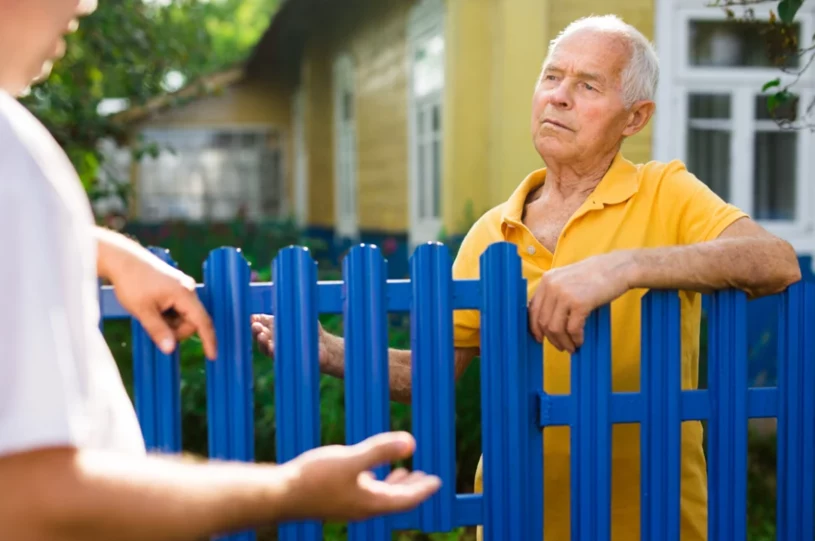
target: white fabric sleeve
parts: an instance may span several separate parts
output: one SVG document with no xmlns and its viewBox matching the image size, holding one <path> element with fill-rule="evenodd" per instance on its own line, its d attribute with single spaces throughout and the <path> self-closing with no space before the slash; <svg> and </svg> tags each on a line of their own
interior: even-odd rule
<svg viewBox="0 0 815 541">
<path fill-rule="evenodd" d="M 81 265 L 76 259 L 77 225 L 33 159 L 23 152 L 11 151 L 7 145 L 0 153 L 0 222 L 0 455 L 49 446 L 78 446 L 88 431 L 87 364 L 78 362 L 88 351 L 89 334 L 84 328 L 87 318 L 82 309 Z M 0 133 L 0 144 L 16 142 L 6 134 Z"/>
</svg>

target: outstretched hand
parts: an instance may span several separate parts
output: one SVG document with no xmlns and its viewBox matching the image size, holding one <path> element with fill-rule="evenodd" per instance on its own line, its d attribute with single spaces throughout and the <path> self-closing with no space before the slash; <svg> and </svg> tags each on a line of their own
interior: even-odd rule
<svg viewBox="0 0 815 541">
<path fill-rule="evenodd" d="M 304 453 L 286 464 L 292 471 L 292 482 L 293 496 L 287 503 L 286 515 L 302 519 L 314 519 L 352 521 L 412 509 L 437 492 L 441 485 L 439 477 L 416 471 L 410 472 L 403 469 L 395 469 L 385 480 L 377 480 L 370 471 L 375 467 L 409 457 L 415 451 L 415 441 L 410 434 L 401 432 L 389 432 L 376 435 L 351 446 L 338 445 L 321 447 Z"/>
</svg>

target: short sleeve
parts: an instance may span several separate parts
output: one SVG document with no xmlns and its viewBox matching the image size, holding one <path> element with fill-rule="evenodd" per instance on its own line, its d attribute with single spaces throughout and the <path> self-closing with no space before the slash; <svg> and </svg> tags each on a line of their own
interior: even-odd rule
<svg viewBox="0 0 815 541">
<path fill-rule="evenodd" d="M 664 217 L 663 222 L 668 229 L 668 233 L 676 239 L 678 244 L 686 245 L 714 240 L 729 226 L 738 219 L 748 216 L 744 211 L 725 201 L 703 182 L 681 165 L 674 165 L 668 171 L 661 184 L 660 203 L 659 208 Z"/>
<path fill-rule="evenodd" d="M 478 280 L 479 274 L 480 256 L 486 248 L 484 224 L 483 218 L 475 223 L 464 237 L 452 267 L 453 280 Z M 454 345 L 458 348 L 480 347 L 480 312 L 476 310 L 455 310 L 453 318 L 454 328 Z"/>
<path fill-rule="evenodd" d="M 0 456 L 47 446 L 75 446 L 89 429 L 83 396 L 88 376 L 80 372 L 76 360 L 86 354 L 88 335 L 82 327 L 87 320 L 75 299 L 82 293 L 77 286 L 81 282 L 77 254 L 71 252 L 77 231 L 36 163 L 22 152 L 12 152 L 14 140 L 3 128 L 0 117 L 0 272 Z"/>
</svg>

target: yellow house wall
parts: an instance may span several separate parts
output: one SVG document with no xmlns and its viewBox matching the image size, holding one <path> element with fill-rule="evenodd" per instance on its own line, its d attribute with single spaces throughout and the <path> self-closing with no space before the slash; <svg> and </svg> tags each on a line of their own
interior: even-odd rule
<svg viewBox="0 0 815 541">
<path fill-rule="evenodd" d="M 543 165 L 532 144 L 530 129 L 530 109 L 533 89 L 545 53 L 548 24 L 548 3 L 540 0 L 447 0 L 447 18 L 446 33 L 448 52 L 445 103 L 445 117 L 448 121 L 445 131 L 444 177 L 446 202 L 444 221 L 445 229 L 451 233 L 464 233 L 470 224 L 462 219 L 461 202 L 471 202 L 475 218 L 506 199 L 529 172 Z"/>
<path fill-rule="evenodd" d="M 131 126 L 131 132 L 135 134 L 144 129 L 165 128 L 215 127 L 220 126 L 269 126 L 279 129 L 283 140 L 283 170 L 289 206 L 293 200 L 293 182 L 291 173 L 293 160 L 290 141 L 291 126 L 290 105 L 291 88 L 287 85 L 270 83 L 262 81 L 245 80 L 234 84 L 213 95 L 168 109 Z M 138 213 L 138 197 L 134 197 L 131 212 Z M 131 169 L 134 184 L 138 176 L 138 164 Z"/>
<path fill-rule="evenodd" d="M 443 180 L 442 203 L 445 231 L 454 234 L 463 232 L 469 226 L 473 216 L 479 215 L 490 207 L 492 200 L 489 193 L 490 147 L 489 132 L 491 116 L 489 107 L 493 69 L 491 54 L 493 41 L 492 32 L 493 0 L 447 0 L 445 19 L 445 86 L 443 124 Z"/>
<path fill-rule="evenodd" d="M 331 226 L 334 222 L 334 122 L 332 77 L 334 60 L 342 53 L 349 53 L 354 63 L 357 154 L 357 215 L 360 230 L 383 232 L 405 232 L 408 228 L 407 75 L 405 36 L 409 3 L 395 0 L 380 0 L 354 5 L 354 9 L 330 16 L 331 21 L 318 21 L 310 32 L 311 38 L 304 57 L 302 82 L 306 97 L 309 155 L 309 222 L 314 225 Z"/>
<path fill-rule="evenodd" d="M 555 37 L 561 30 L 571 22 L 579 18 L 591 15 L 615 14 L 641 31 L 650 40 L 654 40 L 654 27 L 655 13 L 654 0 L 572 0 L 567 3 L 551 4 L 549 18 L 551 22 L 548 33 L 551 38 Z M 639 134 L 625 141 L 622 151 L 627 158 L 635 162 L 645 162 L 651 159 L 651 154 L 653 119 Z"/>
<path fill-rule="evenodd" d="M 331 75 L 330 47 L 322 40 L 310 42 L 305 52 L 302 65 L 302 85 L 305 106 L 304 121 L 306 128 L 306 140 L 305 144 L 308 149 L 308 222 L 312 226 L 333 227 L 335 218 L 334 205 L 333 132 L 333 109 Z"/>
</svg>

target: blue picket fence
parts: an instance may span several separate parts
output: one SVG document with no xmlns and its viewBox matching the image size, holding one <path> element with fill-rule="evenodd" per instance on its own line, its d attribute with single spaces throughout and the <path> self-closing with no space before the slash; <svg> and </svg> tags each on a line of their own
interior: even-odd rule
<svg viewBox="0 0 815 541">
<path fill-rule="evenodd" d="M 541 347 L 527 331 L 526 285 L 515 246 L 498 242 L 481 255 L 479 280 L 452 280 L 450 252 L 442 244 L 421 245 L 412 256 L 409 280 L 387 280 L 386 263 L 377 246 L 354 246 L 344 261 L 342 282 L 318 282 L 316 264 L 305 247 L 283 249 L 272 263 L 272 283 L 251 283 L 249 266 L 238 249 L 223 248 L 210 253 L 199 292 L 214 320 L 219 342 L 219 359 L 207 365 L 209 451 L 212 458 L 254 461 L 251 313 L 276 314 L 275 404 L 278 461 L 286 461 L 320 444 L 317 315 L 343 314 L 346 345 L 346 436 L 349 444 L 390 428 L 387 313 L 410 312 L 412 360 L 412 427 L 418 443 L 413 467 L 441 476 L 442 491 L 414 511 L 349 525 L 349 540 L 386 540 L 394 530 L 448 531 L 461 526 L 484 525 L 485 541 L 542 539 L 542 429 L 551 426 L 571 426 L 571 529 L 573 541 L 608 541 L 610 534 L 611 424 L 640 423 L 642 447 L 642 539 L 679 541 L 680 452 L 681 421 L 708 420 L 709 528 L 711 541 L 746 539 L 747 419 L 772 417 L 778 419 L 778 540 L 812 539 L 815 534 L 815 347 L 815 284 L 801 281 L 779 296 L 778 387 L 748 388 L 746 296 L 730 289 L 709 296 L 709 389 L 681 391 L 679 300 L 675 291 L 650 291 L 643 299 L 641 393 L 611 393 L 610 307 L 599 308 L 586 322 L 585 344 L 571 359 L 571 395 L 549 395 L 542 391 Z M 481 311 L 481 373 L 484 494 L 457 494 L 452 313 L 459 308 Z M 177 354 L 164 356 L 135 321 L 133 325 L 135 404 L 149 448 L 175 453 L 181 450 L 180 376 Z M 321 523 L 301 522 L 280 525 L 281 541 L 322 540 Z M 107 286 L 100 292 L 104 319 L 128 317 Z M 227 539 L 254 540 L 254 532 L 242 532 Z M 154 251 L 170 262 L 166 251 Z M 386 476 L 386 466 L 375 473 Z"/>
</svg>

